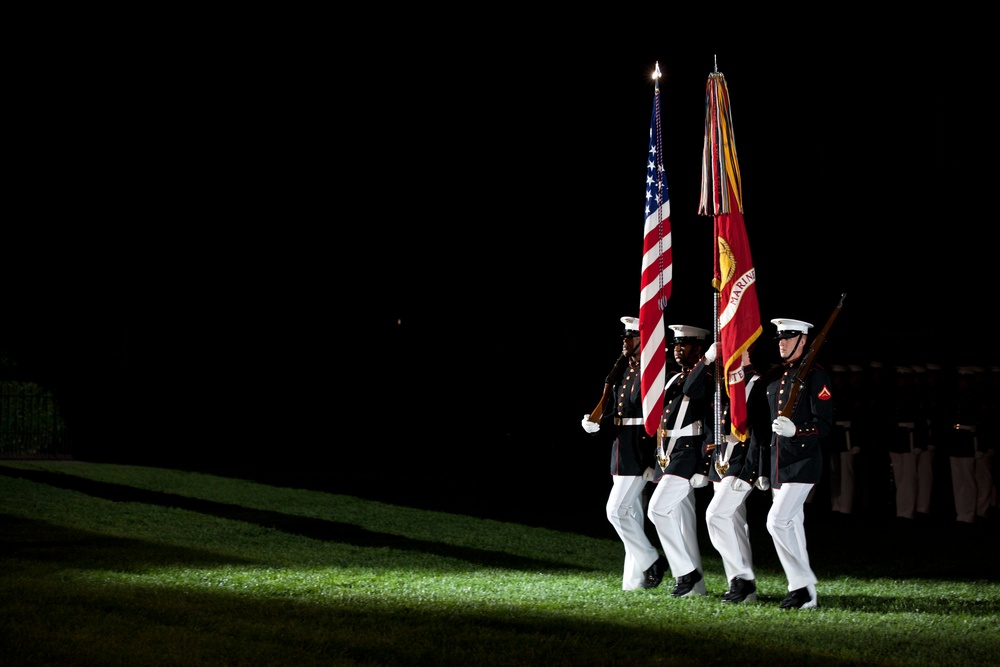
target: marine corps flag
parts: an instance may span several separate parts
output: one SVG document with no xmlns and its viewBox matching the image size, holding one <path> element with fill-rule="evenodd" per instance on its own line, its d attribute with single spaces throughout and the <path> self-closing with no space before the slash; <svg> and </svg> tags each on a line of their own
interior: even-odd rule
<svg viewBox="0 0 1000 667">
<path fill-rule="evenodd" d="M 723 75 L 717 71 L 709 76 L 706 88 L 706 114 L 701 195 L 699 215 L 714 215 L 715 241 L 713 286 L 718 292 L 718 317 L 715 334 L 719 347 L 717 358 L 722 367 L 729 403 L 731 434 L 741 441 L 745 441 L 749 431 L 742 355 L 760 335 L 762 331 L 756 288 L 756 276 L 744 223 L 740 174 L 734 139 L 728 88 Z"/>
<path fill-rule="evenodd" d="M 651 436 L 656 434 L 662 415 L 666 370 L 664 310 L 671 291 L 672 265 L 672 253 L 669 196 L 663 167 L 660 126 L 659 83 L 660 71 L 657 63 L 653 76 L 655 87 L 647 162 L 643 251 L 639 316 L 641 401 L 646 432 Z"/>
</svg>

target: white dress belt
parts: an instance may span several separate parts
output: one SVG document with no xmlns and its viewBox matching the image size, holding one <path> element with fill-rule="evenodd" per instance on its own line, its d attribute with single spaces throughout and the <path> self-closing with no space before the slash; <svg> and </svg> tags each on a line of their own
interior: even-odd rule
<svg viewBox="0 0 1000 667">
<path fill-rule="evenodd" d="M 697 436 L 702 434 L 702 423 L 698 421 L 678 429 L 663 430 L 662 432 L 664 437 L 674 438 L 678 437 Z"/>
<path fill-rule="evenodd" d="M 625 418 L 619 417 L 615 417 L 614 420 L 615 425 L 622 426 L 637 426 L 644 425 L 644 419 L 640 417 L 631 417 Z"/>
</svg>

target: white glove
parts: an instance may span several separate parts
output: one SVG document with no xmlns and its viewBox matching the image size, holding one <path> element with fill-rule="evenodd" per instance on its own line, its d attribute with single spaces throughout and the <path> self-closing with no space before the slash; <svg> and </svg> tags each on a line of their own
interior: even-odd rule
<svg viewBox="0 0 1000 667">
<path fill-rule="evenodd" d="M 651 467 L 647 467 L 643 473 L 642 478 L 646 481 L 653 481 L 655 474 L 655 470 Z"/>
<path fill-rule="evenodd" d="M 789 438 L 794 436 L 797 431 L 795 424 L 788 418 L 783 416 L 779 416 L 772 422 L 772 431 L 781 436 Z"/>
<path fill-rule="evenodd" d="M 749 491 L 752 488 L 749 482 L 737 477 L 733 477 L 732 488 L 734 491 L 743 492 Z"/>
<path fill-rule="evenodd" d="M 754 485 L 758 489 L 762 491 L 767 491 L 770 487 L 769 479 L 766 477 L 758 477 Z"/>
<path fill-rule="evenodd" d="M 853 446 L 850 451 L 851 454 L 854 455 L 858 454 L 861 450 L 859 446 Z"/>
<path fill-rule="evenodd" d="M 690 480 L 690 483 L 693 488 L 701 488 L 707 485 L 709 481 L 707 476 L 700 474 L 694 474 Z"/>
<path fill-rule="evenodd" d="M 706 364 L 712 364 L 717 359 L 718 342 L 713 342 L 704 354 L 704 359 Z"/>
<path fill-rule="evenodd" d="M 918 456 L 922 453 L 922 449 L 920 448 L 914 448 L 913 453 Z"/>
<path fill-rule="evenodd" d="M 600 424 L 595 422 L 590 421 L 589 414 L 584 416 L 581 423 L 584 430 L 588 433 L 595 433 L 600 430 Z"/>
</svg>

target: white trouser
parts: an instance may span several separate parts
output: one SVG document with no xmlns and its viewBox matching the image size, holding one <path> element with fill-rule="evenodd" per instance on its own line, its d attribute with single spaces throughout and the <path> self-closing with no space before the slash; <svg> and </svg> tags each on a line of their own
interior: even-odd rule
<svg viewBox="0 0 1000 667">
<path fill-rule="evenodd" d="M 810 567 L 804 525 L 804 503 L 814 485 L 803 483 L 783 483 L 779 489 L 772 488 L 772 504 L 767 516 L 766 524 L 767 529 L 773 540 L 776 551 L 788 581 L 788 591 L 810 586 L 815 586 L 817 579 Z"/>
<path fill-rule="evenodd" d="M 917 456 L 914 452 L 889 452 L 895 491 L 895 505 L 897 517 L 910 519 L 915 518 L 918 485 Z"/>
<path fill-rule="evenodd" d="M 982 454 L 976 457 L 950 457 L 956 516 L 956 520 L 970 523 L 974 521 L 976 515 L 982 518 L 986 517 L 990 508 L 996 505 L 996 489 L 991 471 L 992 456 Z"/>
<path fill-rule="evenodd" d="M 749 487 L 744 491 L 737 491 L 732 488 L 733 481 L 738 478 L 729 476 L 714 484 L 714 494 L 706 510 L 706 520 L 709 536 L 713 546 L 719 553 L 723 563 L 727 583 L 736 577 L 746 580 L 753 580 L 752 557 L 746 508 L 744 501 L 753 487 Z"/>
<path fill-rule="evenodd" d="M 975 473 L 975 458 L 971 457 L 949 457 L 953 490 L 953 495 L 957 521 L 968 523 L 973 523 L 975 518 L 977 495 Z"/>
<path fill-rule="evenodd" d="M 932 507 L 933 473 L 933 462 L 935 451 L 934 447 L 929 446 L 917 456 L 917 495 L 916 508 L 917 512 L 930 515 Z"/>
<path fill-rule="evenodd" d="M 606 506 L 606 511 L 608 519 L 615 529 L 624 545 L 625 551 L 622 585 L 622 590 L 633 590 L 641 588 L 645 578 L 644 572 L 659 558 L 659 553 L 649 540 L 645 532 L 645 518 L 642 505 L 642 493 L 647 480 L 640 476 L 624 476 L 612 475 L 613 484 Z"/>
<path fill-rule="evenodd" d="M 991 468 L 992 464 L 992 455 L 988 454 L 975 458 L 975 464 L 974 473 L 977 489 L 976 512 L 979 517 L 986 518 L 990 508 L 996 506 L 996 488 L 994 482 Z"/>
<path fill-rule="evenodd" d="M 669 564 L 672 575 L 675 579 L 688 574 L 695 570 L 703 570 L 697 536 L 697 530 L 694 489 L 688 479 L 672 475 L 665 475 L 660 480 L 650 499 L 647 515 L 654 525 Z"/>
<path fill-rule="evenodd" d="M 853 499 L 855 491 L 855 472 L 854 468 L 855 454 L 850 451 L 839 452 L 839 462 L 840 472 L 839 489 L 835 489 L 837 495 L 832 495 L 831 504 L 831 510 L 850 515 L 853 510 Z"/>
</svg>

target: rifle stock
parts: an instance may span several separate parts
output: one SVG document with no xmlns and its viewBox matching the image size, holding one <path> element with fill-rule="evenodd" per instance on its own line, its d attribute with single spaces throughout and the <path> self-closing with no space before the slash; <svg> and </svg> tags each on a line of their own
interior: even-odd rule
<svg viewBox="0 0 1000 667">
<path fill-rule="evenodd" d="M 611 389 L 610 385 L 606 384 L 603 393 L 599 402 L 595 408 L 590 414 L 588 418 L 591 422 L 598 423 L 600 422 L 603 415 L 604 407 L 608 398 Z"/>
<path fill-rule="evenodd" d="M 788 399 L 783 408 L 779 411 L 779 415 L 790 418 L 793 413 L 799 397 L 799 393 L 804 383 L 806 377 L 814 361 L 819 349 L 822 345 L 833 323 L 843 306 L 846 293 L 842 293 L 839 302 L 820 333 L 814 338 L 802 361 L 799 366 L 792 383 Z"/>
</svg>

